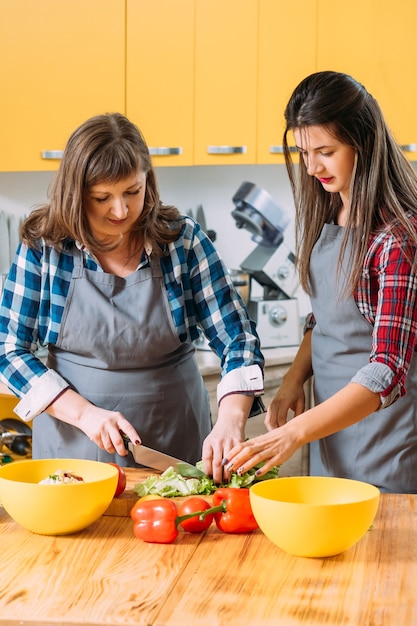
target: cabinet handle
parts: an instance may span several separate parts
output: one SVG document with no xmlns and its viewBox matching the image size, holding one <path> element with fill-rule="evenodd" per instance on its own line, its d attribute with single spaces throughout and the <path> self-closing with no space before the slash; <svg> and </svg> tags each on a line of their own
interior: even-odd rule
<svg viewBox="0 0 417 626">
<path fill-rule="evenodd" d="M 41 152 L 42 159 L 61 159 L 63 154 L 63 150 L 46 150 Z"/>
<path fill-rule="evenodd" d="M 247 146 L 230 146 L 225 145 L 221 146 L 207 146 L 207 153 L 216 155 L 221 154 L 245 154 L 247 150 Z"/>
<path fill-rule="evenodd" d="M 284 149 L 282 145 L 273 145 L 275 146 L 270 146 L 270 148 L 269 152 L 272 154 L 282 154 L 284 153 Z M 288 148 L 289 152 L 294 152 L 292 153 L 298 152 L 298 148 L 295 146 L 289 146 Z"/>
<path fill-rule="evenodd" d="M 182 147 L 149 147 L 149 153 L 153 156 L 161 156 L 178 155 L 182 154 Z"/>
<path fill-rule="evenodd" d="M 410 144 L 406 144 L 400 145 L 400 147 L 403 151 L 408 152 L 417 152 L 417 145 L 416 143 L 412 143 Z"/>
</svg>

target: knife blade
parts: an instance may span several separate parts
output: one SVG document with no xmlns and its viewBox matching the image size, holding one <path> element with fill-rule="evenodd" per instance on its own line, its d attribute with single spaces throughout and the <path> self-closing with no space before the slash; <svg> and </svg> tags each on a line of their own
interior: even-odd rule
<svg viewBox="0 0 417 626">
<path fill-rule="evenodd" d="M 205 477 L 205 473 L 194 466 L 180 459 L 171 456 L 151 448 L 147 447 L 142 444 L 136 445 L 124 437 L 125 446 L 132 454 L 136 463 L 164 472 L 169 467 L 171 467 L 179 474 L 185 477 L 192 477 L 196 478 Z"/>
</svg>

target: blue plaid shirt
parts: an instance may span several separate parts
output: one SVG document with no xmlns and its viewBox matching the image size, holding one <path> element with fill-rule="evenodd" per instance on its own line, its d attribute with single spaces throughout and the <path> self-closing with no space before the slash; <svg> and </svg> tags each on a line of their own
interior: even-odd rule
<svg viewBox="0 0 417 626">
<path fill-rule="evenodd" d="M 229 393 L 238 392 L 260 396 L 263 392 L 263 370 L 264 362 L 254 324 L 249 318 L 224 264 L 208 237 L 192 219 L 182 216 L 183 226 L 180 236 L 167 247 L 169 253 L 161 258 L 161 262 L 167 294 L 175 326 L 181 342 L 197 340 L 200 327 L 208 339 L 211 347 L 220 358 L 221 378 L 218 389 L 218 400 Z M 0 378 L 18 397 L 25 397 L 15 411 L 24 419 L 29 420 L 44 410 L 68 384 L 59 375 L 48 368 L 35 354 L 39 345 L 56 344 L 59 334 L 74 265 L 73 249 L 78 244 L 68 239 L 59 251 L 41 241 L 36 249 L 20 244 L 5 284 L 0 312 Z M 83 249 L 85 268 L 99 272 L 103 271 L 93 257 Z M 137 271 L 147 265 L 151 250 L 147 247 Z"/>
</svg>

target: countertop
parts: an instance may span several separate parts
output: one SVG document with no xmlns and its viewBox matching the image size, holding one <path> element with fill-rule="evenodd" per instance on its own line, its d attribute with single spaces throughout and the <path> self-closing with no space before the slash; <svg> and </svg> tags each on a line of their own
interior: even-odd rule
<svg viewBox="0 0 417 626">
<path fill-rule="evenodd" d="M 258 530 L 251 534 L 229 535 L 220 532 L 213 524 L 203 536 L 181 532 L 175 543 L 168 545 L 148 544 L 134 538 L 131 519 L 125 516 L 105 515 L 87 529 L 75 535 L 60 537 L 35 535 L 21 528 L 2 510 L 0 514 L 1 550 L 0 624 L 11 626 L 80 626 L 134 625 L 139 626 L 315 626 L 408 626 L 417 623 L 417 602 L 415 590 L 417 571 L 417 495 L 397 495 L 383 494 L 373 527 L 357 545 L 336 557 L 310 559 L 290 556 L 275 546 Z M 138 469 L 129 479 L 138 482 L 143 476 Z"/>
</svg>

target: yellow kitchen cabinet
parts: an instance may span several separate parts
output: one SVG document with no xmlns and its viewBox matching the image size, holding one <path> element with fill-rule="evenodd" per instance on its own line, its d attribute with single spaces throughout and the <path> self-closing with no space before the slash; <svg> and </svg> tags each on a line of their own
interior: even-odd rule
<svg viewBox="0 0 417 626">
<path fill-rule="evenodd" d="M 282 152 L 282 139 L 285 126 L 284 111 L 289 98 L 296 85 L 305 77 L 316 70 L 317 34 L 316 30 L 317 10 L 317 0 L 298 0 L 292 3 L 285 0 L 259 0 L 259 54 L 258 87 L 257 164 L 284 163 Z"/>
<path fill-rule="evenodd" d="M 125 0 L 24 0 L 0 0 L 0 82 L 1 86 L 0 111 L 1 144 L 0 157 L 0 171 L 36 171 L 56 169 L 59 162 L 57 158 L 64 147 L 69 134 L 82 122 L 90 116 L 104 112 L 125 110 Z"/>
<path fill-rule="evenodd" d="M 194 40 L 195 0 L 127 0 L 126 61 L 126 114 L 142 131 L 153 155 L 153 161 L 156 166 L 192 165 L 194 157 L 193 150 L 194 128 L 194 72 L 195 62 Z"/>
<path fill-rule="evenodd" d="M 245 164 L 256 162 L 257 53 L 258 0 L 196 0 L 195 113 L 195 157 L 194 161 L 196 165 Z"/>
<path fill-rule="evenodd" d="M 379 102 L 389 125 L 396 139 L 404 148 L 406 154 L 412 159 L 416 159 L 417 129 L 416 103 L 417 99 L 416 63 L 417 59 L 417 39 L 415 34 L 417 21 L 417 3 L 413 0 L 400 0 L 395 4 L 388 0 L 352 0 L 348 3 L 337 3 L 332 0 L 319 0 L 318 23 L 318 50 L 317 61 L 319 70 L 334 70 L 348 73 L 364 84 L 367 89 Z"/>
</svg>

